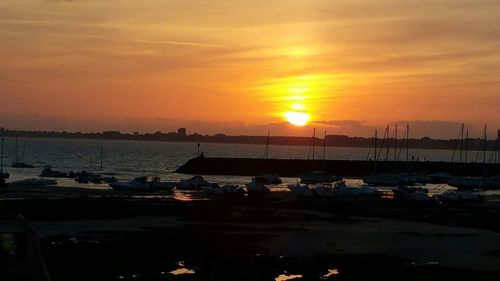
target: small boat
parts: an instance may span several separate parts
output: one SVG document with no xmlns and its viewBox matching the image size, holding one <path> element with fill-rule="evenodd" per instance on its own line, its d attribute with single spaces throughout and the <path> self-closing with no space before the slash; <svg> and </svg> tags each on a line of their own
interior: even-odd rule
<svg viewBox="0 0 500 281">
<path fill-rule="evenodd" d="M 146 176 L 140 176 L 142 177 L 137 177 L 132 180 L 133 181 L 127 182 L 117 182 L 109 184 L 109 186 L 115 190 L 122 191 L 149 191 L 151 190 L 151 186 L 148 182 Z"/>
<path fill-rule="evenodd" d="M 222 196 L 237 195 L 244 195 L 245 193 L 244 189 L 241 186 L 237 185 L 230 185 L 218 186 L 220 185 L 216 183 L 212 183 L 208 186 L 204 186 L 200 189 L 204 190 L 207 194 L 212 195 Z"/>
<path fill-rule="evenodd" d="M 338 195 L 335 189 L 337 187 L 333 185 L 335 184 L 329 183 L 319 183 L 314 185 L 313 190 L 317 197 L 322 198 L 333 198 L 338 196 Z"/>
<path fill-rule="evenodd" d="M 245 191 L 243 187 L 239 185 L 235 185 L 228 184 L 224 185 L 222 187 L 223 191 L 224 189 L 224 194 L 227 195 L 244 195 L 245 193 Z"/>
<path fill-rule="evenodd" d="M 52 168 L 50 165 L 46 165 L 48 166 L 45 166 L 40 175 L 40 177 L 44 177 L 59 178 L 67 178 L 71 176 L 68 173 L 60 171 L 52 170 Z"/>
<path fill-rule="evenodd" d="M 224 190 L 216 183 L 213 183 L 206 186 L 202 186 L 201 189 L 211 195 L 222 195 L 224 194 Z"/>
<path fill-rule="evenodd" d="M 25 149 L 25 142 L 23 146 L 22 161 L 19 160 L 18 155 L 18 140 L 16 137 L 15 144 L 14 161 L 13 160 L 12 168 L 35 168 L 34 165 L 29 164 L 22 162 L 24 161 Z"/>
<path fill-rule="evenodd" d="M 294 184 L 288 185 L 288 190 L 289 188 L 291 192 L 295 194 L 299 197 L 304 198 L 312 198 L 316 197 L 316 192 L 307 185 L 305 185 L 298 183 L 296 184 Z"/>
<path fill-rule="evenodd" d="M 162 182 L 160 177 L 156 176 L 154 177 L 152 177 L 152 179 L 149 183 L 150 187 L 154 190 L 165 191 L 169 191 L 173 189 L 178 184 L 175 182 Z"/>
<path fill-rule="evenodd" d="M 336 182 L 334 185 L 334 190 L 339 198 L 358 198 L 375 197 L 379 197 L 382 195 L 379 191 L 372 187 L 364 185 L 365 186 L 357 187 L 348 187 L 345 182 L 346 181 L 339 181 L 341 182 Z"/>
<path fill-rule="evenodd" d="M 196 175 L 189 179 L 183 180 L 182 180 L 177 184 L 176 189 L 181 190 L 198 190 L 202 188 L 204 186 L 209 186 L 210 184 L 209 182 L 203 179 L 203 177 Z"/>
<path fill-rule="evenodd" d="M 93 183 L 97 184 L 106 183 L 108 184 L 117 182 L 117 179 L 114 177 L 104 177 L 98 174 L 91 173 L 84 170 L 85 171 L 83 171 L 79 173 L 74 173 L 74 179 L 76 182 L 85 184 L 89 183 Z"/>
<path fill-rule="evenodd" d="M 301 175 L 300 174 L 301 183 L 306 184 L 327 183 L 332 183 L 337 181 L 341 181 L 342 179 L 341 177 L 333 176 L 321 171 L 316 171 L 308 173 Z"/>
<path fill-rule="evenodd" d="M 428 195 L 428 189 L 417 187 L 410 187 L 402 186 L 393 189 L 394 197 L 394 199 L 404 200 L 415 201 L 427 201 L 431 199 Z"/>
<path fill-rule="evenodd" d="M 27 164 L 23 162 L 14 162 L 12 165 L 13 168 L 35 168 L 35 166 L 30 164 Z"/>
<path fill-rule="evenodd" d="M 30 178 L 32 179 L 28 179 L 20 180 L 9 183 L 9 186 L 42 186 L 57 185 L 57 181 L 52 179 L 36 178 Z"/>
<path fill-rule="evenodd" d="M 267 184 L 274 184 L 272 185 L 282 184 L 282 180 L 276 175 L 270 174 L 263 174 L 256 177 L 261 178 L 266 181 Z"/>
<path fill-rule="evenodd" d="M 265 186 L 269 183 L 268 182 L 265 178 L 261 177 L 253 177 L 250 183 L 246 184 L 247 191 L 250 193 L 265 193 L 270 192 L 270 191 L 269 187 Z"/>
</svg>

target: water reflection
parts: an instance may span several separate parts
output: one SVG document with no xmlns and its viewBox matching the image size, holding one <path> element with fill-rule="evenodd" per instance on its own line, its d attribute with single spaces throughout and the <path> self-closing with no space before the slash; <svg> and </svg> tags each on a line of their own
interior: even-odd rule
<svg viewBox="0 0 500 281">
<path fill-rule="evenodd" d="M 290 275 L 286 273 L 288 272 L 283 272 L 285 273 L 281 274 L 276 278 L 275 277 L 275 281 L 284 281 L 288 280 L 301 279 L 303 276 L 299 274 L 294 275 Z"/>
<path fill-rule="evenodd" d="M 336 275 L 340 274 L 339 273 L 338 269 L 328 269 L 328 273 L 324 275 L 323 275 L 321 279 L 327 279 L 332 276 Z"/>
<path fill-rule="evenodd" d="M 175 275 L 180 275 L 191 274 L 195 274 L 195 271 L 191 269 L 184 268 L 180 268 L 169 272 L 170 274 Z"/>
<path fill-rule="evenodd" d="M 176 267 L 177 265 L 179 268 L 169 272 L 169 274 L 176 275 L 182 275 L 191 274 L 195 274 L 195 271 L 192 269 L 187 268 L 185 267 L 185 263 L 184 261 L 180 261 L 176 263 Z"/>
</svg>

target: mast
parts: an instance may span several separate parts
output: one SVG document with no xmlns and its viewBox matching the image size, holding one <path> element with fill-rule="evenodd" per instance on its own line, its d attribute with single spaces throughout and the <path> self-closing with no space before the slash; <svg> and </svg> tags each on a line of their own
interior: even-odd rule
<svg viewBox="0 0 500 281">
<path fill-rule="evenodd" d="M 377 157 L 378 159 L 377 152 L 377 144 L 378 134 L 377 130 L 375 130 L 374 141 L 374 149 L 375 147 L 374 152 L 374 173 L 376 173 L 377 163 Z"/>
<path fill-rule="evenodd" d="M 407 174 L 408 172 L 409 155 L 409 124 L 407 124 L 407 129 L 406 127 L 407 132 L 406 137 L 406 164 Z"/>
<path fill-rule="evenodd" d="M 268 131 L 268 133 L 266 143 L 265 153 L 264 158 L 267 159 L 268 159 L 269 151 L 269 143 L 270 135 L 270 131 Z"/>
<path fill-rule="evenodd" d="M 387 130 L 387 137 L 386 150 L 386 154 L 385 161 L 389 160 L 388 159 L 390 147 L 390 141 L 389 143 L 390 135 L 390 128 L 388 123 L 386 130 Z"/>
<path fill-rule="evenodd" d="M 487 129 L 486 125 L 484 125 L 483 142 L 483 164 L 487 163 L 486 162 L 486 151 L 487 135 Z"/>
<path fill-rule="evenodd" d="M 469 129 L 466 130 L 465 145 L 465 161 L 463 162 L 467 163 L 468 161 L 468 147 L 469 133 Z"/>
<path fill-rule="evenodd" d="M 394 154 L 394 161 L 396 161 L 397 155 L 398 139 L 398 126 L 396 123 L 395 128 L 395 137 Z"/>
<path fill-rule="evenodd" d="M 326 129 L 324 135 L 323 151 L 323 160 L 326 160 L 326 144 L 327 134 Z"/>
<path fill-rule="evenodd" d="M 460 158 L 459 162 L 462 163 L 463 150 L 464 142 L 464 134 L 465 126 L 466 125 L 462 124 L 460 135 Z"/>
<path fill-rule="evenodd" d="M 312 160 L 316 159 L 315 158 L 315 128 L 313 128 L 313 132 L 312 145 Z"/>
</svg>

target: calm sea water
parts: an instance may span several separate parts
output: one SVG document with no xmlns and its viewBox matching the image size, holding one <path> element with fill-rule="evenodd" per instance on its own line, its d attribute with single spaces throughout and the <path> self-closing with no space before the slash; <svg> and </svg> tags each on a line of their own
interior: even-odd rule
<svg viewBox="0 0 500 281">
<path fill-rule="evenodd" d="M 156 142 L 132 141 L 98 140 L 49 139 L 29 138 L 18 139 L 18 157 L 25 162 L 35 165 L 36 169 L 14 169 L 10 167 L 12 163 L 15 151 L 15 138 L 6 138 L 4 156 L 6 169 L 11 175 L 9 181 L 37 177 L 45 165 L 51 165 L 55 170 L 72 171 L 79 171 L 84 170 L 113 175 L 120 180 L 128 180 L 141 175 L 149 176 L 158 175 L 164 180 L 177 181 L 190 176 L 173 173 L 176 169 L 190 159 L 197 156 L 197 143 Z M 246 157 L 257 158 L 264 156 L 265 145 L 222 144 L 202 143 L 200 149 L 208 157 Z M 368 152 L 367 148 L 326 147 L 326 159 L 342 159 L 361 160 L 366 159 Z M 273 158 L 294 159 L 307 159 L 310 147 L 292 146 L 273 146 L 269 148 L 269 156 Z M 450 161 L 452 151 L 442 150 L 427 150 L 411 149 L 408 153 L 416 159 L 436 161 Z M 249 177 L 227 176 L 205 176 L 206 180 L 222 183 L 232 183 L 243 184 L 249 182 Z M 59 184 L 63 186 L 77 186 L 91 188 L 108 188 L 107 185 L 91 184 L 79 184 L 70 179 L 58 179 Z M 316 158 L 323 159 L 323 147 L 316 147 Z M 103 169 L 100 170 L 100 147 L 104 148 Z M 297 178 L 284 178 L 284 184 L 297 182 Z M 394 157 L 394 152 L 390 151 L 389 157 Z M 471 158 L 476 154 L 471 151 Z M 23 145 L 25 147 L 23 160 Z M 381 155 L 385 157 L 385 151 Z"/>
</svg>

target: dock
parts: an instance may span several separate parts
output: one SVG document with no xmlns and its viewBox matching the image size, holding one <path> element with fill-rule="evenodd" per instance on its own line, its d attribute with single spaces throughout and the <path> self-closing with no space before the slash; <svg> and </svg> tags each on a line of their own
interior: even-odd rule
<svg viewBox="0 0 500 281">
<path fill-rule="evenodd" d="M 458 176 L 500 176 L 500 164 L 482 163 L 471 163 L 427 161 L 377 161 L 377 162 L 366 160 L 317 160 L 283 159 L 240 158 L 204 157 L 197 157 L 190 160 L 176 170 L 177 173 L 189 174 L 253 176 L 260 174 L 267 173 L 275 174 L 279 176 L 290 177 L 297 177 L 302 174 L 313 171 L 321 171 L 345 177 L 357 178 L 377 174 L 411 173 L 428 174 L 443 172 Z"/>
</svg>

